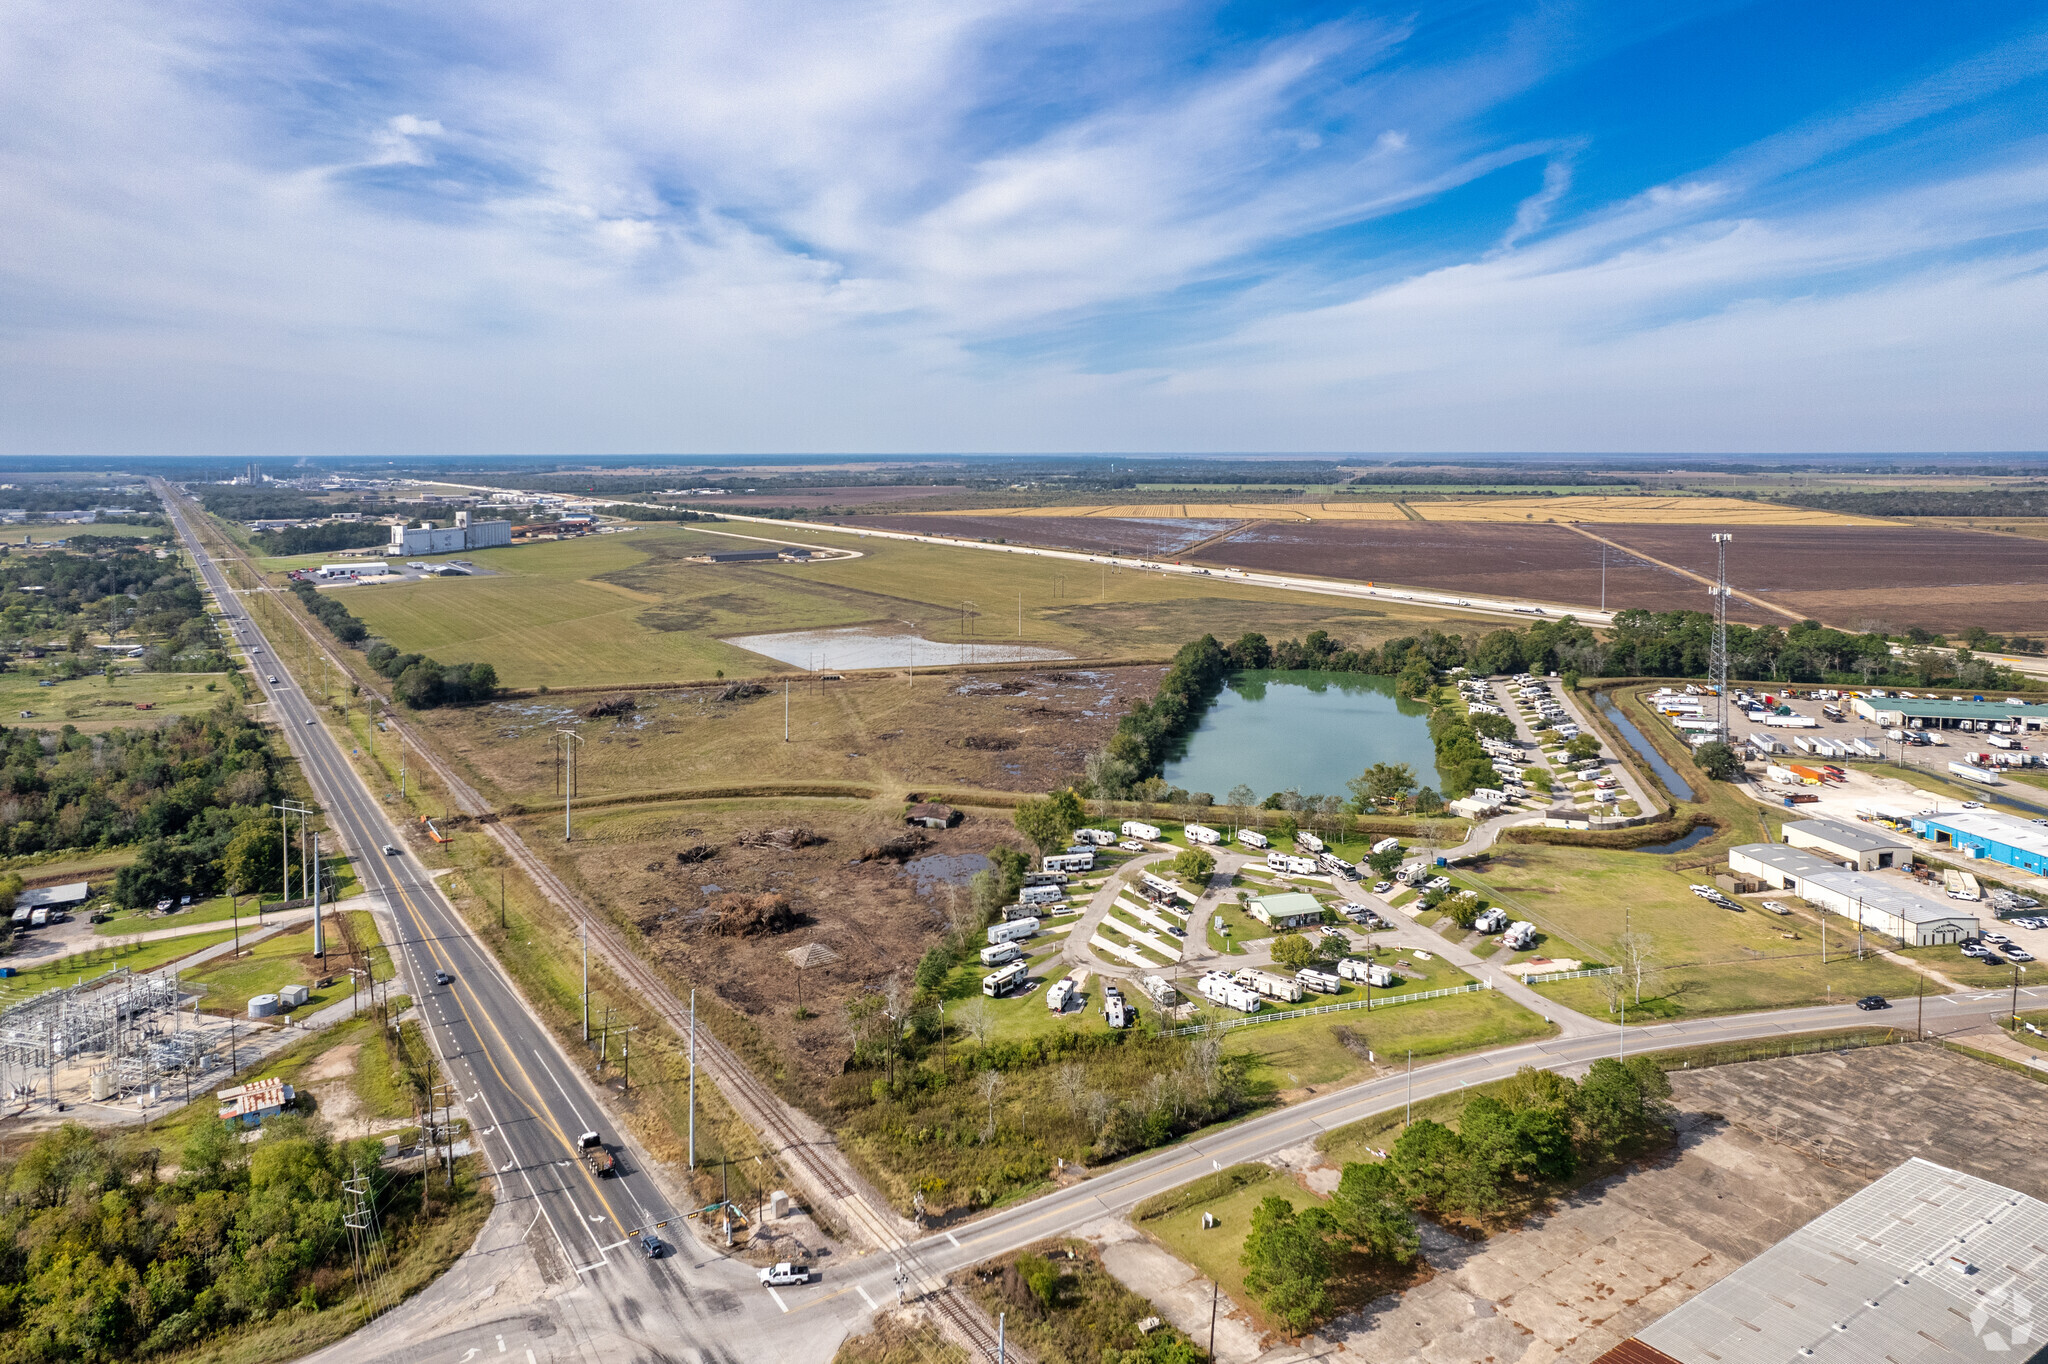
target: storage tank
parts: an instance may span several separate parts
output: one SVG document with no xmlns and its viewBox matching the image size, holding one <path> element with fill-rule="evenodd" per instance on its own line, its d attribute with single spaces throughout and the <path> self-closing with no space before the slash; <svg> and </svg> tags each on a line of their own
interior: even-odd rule
<svg viewBox="0 0 2048 1364">
<path fill-rule="evenodd" d="M 247 1011 L 250 1018 L 265 1018 L 277 1015 L 279 1004 L 278 996 L 273 994 L 260 994 L 250 998 Z"/>
</svg>

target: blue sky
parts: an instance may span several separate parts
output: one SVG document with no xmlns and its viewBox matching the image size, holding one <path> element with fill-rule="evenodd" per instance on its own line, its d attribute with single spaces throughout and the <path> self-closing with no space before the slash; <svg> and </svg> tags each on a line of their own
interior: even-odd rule
<svg viewBox="0 0 2048 1364">
<path fill-rule="evenodd" d="M 1906 450 L 2048 449 L 2048 19 L 2037 4 L 1458 4 L 1387 8 L 1336 4 L 786 3 L 153 3 L 20 0 L 0 11 L 0 453 L 191 453 L 963 451 Z"/>
</svg>

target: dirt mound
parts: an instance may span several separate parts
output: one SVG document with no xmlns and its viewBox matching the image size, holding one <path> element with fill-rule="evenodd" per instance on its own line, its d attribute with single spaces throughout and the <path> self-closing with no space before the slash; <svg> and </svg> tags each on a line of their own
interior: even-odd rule
<svg viewBox="0 0 2048 1364">
<path fill-rule="evenodd" d="M 636 701 L 631 695 L 620 694 L 605 698 L 585 708 L 581 713 L 587 718 L 601 718 L 625 715 L 636 709 Z"/>
<path fill-rule="evenodd" d="M 769 688 L 759 684 L 747 682 L 733 683 L 718 693 L 713 700 L 720 701 L 737 701 L 768 694 Z"/>
<path fill-rule="evenodd" d="M 1018 740 L 1009 737 L 985 735 L 968 735 L 959 740 L 961 747 L 976 751 L 997 752 L 1008 751 L 1018 746 Z"/>
<path fill-rule="evenodd" d="M 808 828 L 797 827 L 742 831 L 733 838 L 735 845 L 742 848 L 769 849 L 788 851 L 823 844 L 828 840 Z"/>
<path fill-rule="evenodd" d="M 923 851 L 932 842 L 928 837 L 918 831 L 911 831 L 882 843 L 865 848 L 860 855 L 859 861 L 889 860 L 905 861 Z"/>
<path fill-rule="evenodd" d="M 700 843 L 676 852 L 675 857 L 677 863 L 686 865 L 704 862 L 717 855 L 718 849 L 710 845 Z"/>
<path fill-rule="evenodd" d="M 787 932 L 797 925 L 797 917 L 788 897 L 778 892 L 751 894 L 729 892 L 713 897 L 709 906 L 711 913 L 710 930 L 719 936 L 734 937 L 750 937 Z"/>
</svg>

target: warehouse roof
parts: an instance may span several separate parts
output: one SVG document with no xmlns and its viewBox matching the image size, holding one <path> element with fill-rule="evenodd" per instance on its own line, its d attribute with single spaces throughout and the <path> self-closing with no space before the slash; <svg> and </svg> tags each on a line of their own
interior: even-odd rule
<svg viewBox="0 0 2048 1364">
<path fill-rule="evenodd" d="M 1730 851 L 1741 854 L 1782 874 L 1801 878 L 1841 869 L 1838 864 L 1806 850 L 1775 843 L 1759 843 L 1737 846 Z"/>
<path fill-rule="evenodd" d="M 1832 819 L 1818 818 L 1788 822 L 1782 828 L 1787 835 L 1797 832 L 1825 842 L 1830 845 L 1860 852 L 1908 846 L 1899 839 L 1877 830 Z"/>
<path fill-rule="evenodd" d="M 2048 829 L 2016 817 L 1989 810 L 1967 810 L 1954 813 L 1940 813 L 1916 817 L 1915 826 L 1935 826 L 1956 834 L 1971 835 L 2041 855 L 2048 855 Z"/>
<path fill-rule="evenodd" d="M 35 908 L 82 904 L 89 898 L 89 887 L 86 881 L 20 891 L 15 900 L 15 908 Z"/>
<path fill-rule="evenodd" d="M 1914 1157 L 1640 1332 L 1636 1339 L 1682 1364 L 1740 1360 L 1894 1361 L 1898 1364 L 1929 1364 L 2010 1352 L 2017 1359 L 2029 1358 L 2037 1344 L 2030 1303 L 2042 1299 L 2042 1253 L 2034 1248 L 2048 1237 L 2048 1204 L 1987 1181 Z"/>
<path fill-rule="evenodd" d="M 1811 886 L 1890 915 L 1907 923 L 1925 923 L 1951 919 L 1976 919 L 1972 912 L 1956 905 L 1937 902 L 1877 876 L 1866 873 L 1835 868 L 1827 871 L 1801 875 L 1802 888 Z"/>
</svg>

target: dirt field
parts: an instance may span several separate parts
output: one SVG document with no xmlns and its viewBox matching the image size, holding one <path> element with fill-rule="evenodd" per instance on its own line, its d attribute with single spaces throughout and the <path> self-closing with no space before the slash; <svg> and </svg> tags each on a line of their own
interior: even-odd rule
<svg viewBox="0 0 2048 1364">
<path fill-rule="evenodd" d="M 860 992 L 909 971 L 948 923 L 948 889 L 987 865 L 984 851 L 999 844 L 1024 845 L 1001 812 L 972 812 L 954 829 L 911 832 L 892 809 L 857 801 L 785 800 L 676 803 L 592 812 L 580 820 L 575 843 L 563 845 L 553 821 L 524 819 L 529 839 L 587 896 L 640 928 L 643 952 L 755 1021 L 787 1063 L 820 1085 L 838 1073 L 848 1048 L 841 1006 Z M 731 932 L 734 902 L 724 897 L 782 895 L 793 921 L 756 933 Z M 792 849 L 739 847 L 739 834 L 769 827 L 803 827 L 825 841 Z M 782 954 L 813 941 L 831 948 L 839 960 L 803 973 L 804 1020 L 795 1019 L 797 973 Z M 866 849 L 908 836 L 923 845 L 908 862 L 886 857 L 853 863 Z"/>
<path fill-rule="evenodd" d="M 1312 574 L 1493 596 L 1508 595 L 1591 607 L 1601 601 L 1601 550 L 1598 544 L 1562 526 L 1403 522 L 1366 524 L 1325 522 L 1290 526 L 1262 524 L 1195 552 L 1190 558 L 1265 572 Z M 1610 609 L 1634 607 L 1660 611 L 1708 608 L 1708 598 L 1700 584 L 1642 560 L 1608 551 L 1605 598 Z M 1764 612 L 1737 602 L 1730 610 L 1737 619 L 1764 618 Z"/>
<path fill-rule="evenodd" d="M 1676 565 L 1709 574 L 1715 571 L 1711 531 L 1731 532 L 1730 584 L 1849 630 L 1880 625 L 1896 630 L 1916 625 L 1950 633 L 1976 623 L 1992 630 L 2042 630 L 2042 595 L 2048 587 L 2048 542 L 2023 537 L 1893 525 L 1772 527 L 1604 525 L 1589 527 L 1604 536 Z"/>
<path fill-rule="evenodd" d="M 1164 502 L 1010 508 L 987 511 L 980 514 L 1005 519 L 1046 517 L 1085 519 L 1188 519 L 1205 520 L 1268 519 L 1308 521 L 1321 520 L 1400 520 L 1406 518 L 1393 500 L 1347 500 L 1330 502 L 1304 501 L 1247 502 L 1239 503 Z"/>
<path fill-rule="evenodd" d="M 877 485 L 873 486 L 819 487 L 790 492 L 752 493 L 737 491 L 726 495 L 674 500 L 674 505 L 714 513 L 722 506 L 771 507 L 799 509 L 819 509 L 901 503 L 935 498 L 959 498 L 964 491 L 956 486 L 932 485 Z"/>
<path fill-rule="evenodd" d="M 1245 523 L 1230 519 L 1151 519 L 1038 515 L 1026 516 L 916 513 L 896 516 L 863 517 L 853 524 L 909 533 L 979 539 L 1002 539 L 1014 543 L 1106 554 L 1165 557 Z"/>
<path fill-rule="evenodd" d="M 1051 506 L 993 510 L 978 515 L 1005 518 L 1068 517 L 1238 519 L 1321 521 L 1340 520 L 1471 522 L 1575 521 L 1636 524 L 1857 525 L 1888 524 L 1861 517 L 1732 497 L 1662 497 L 1568 494 L 1548 497 L 1523 496 L 1396 500 L 1301 501 L 1264 503 L 1152 503 L 1085 506 Z"/>
<path fill-rule="evenodd" d="M 1154 693 L 1162 668 L 1134 668 L 938 674 L 795 682 L 788 697 L 792 742 L 783 743 L 784 699 L 781 686 L 742 700 L 720 701 L 721 685 L 635 695 L 635 708 L 620 717 L 590 718 L 580 713 L 602 697 L 535 697 L 466 710 L 435 710 L 414 717 L 495 803 L 556 801 L 555 732 L 566 728 L 583 735 L 577 795 L 588 801 L 656 791 L 844 782 L 890 792 L 951 787 L 1035 793 L 1059 788 L 1080 776 L 1084 757 L 1107 741 L 1124 709 Z"/>
<path fill-rule="evenodd" d="M 1668 1312 L 1910 1156 L 1918 1156 L 2040 1197 L 2048 1186 L 2033 1152 L 2034 1136 L 2048 1120 L 2048 1090 L 1930 1047 L 1897 1046 L 1728 1066 L 1673 1075 L 1681 1132 L 1677 1150 L 1663 1159 L 1585 1190 L 1554 1212 L 1516 1231 L 1474 1244 L 1425 1226 L 1424 1247 L 1436 1276 L 1403 1296 L 1385 1299 L 1322 1333 L 1345 1346 L 1346 1357 L 1434 1364 L 1537 1359 L 1583 1364 Z"/>
</svg>

